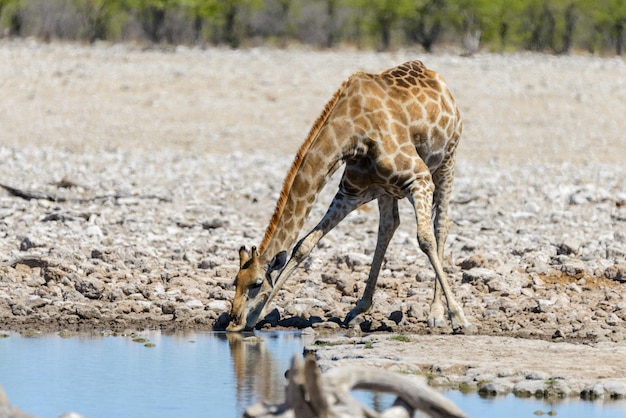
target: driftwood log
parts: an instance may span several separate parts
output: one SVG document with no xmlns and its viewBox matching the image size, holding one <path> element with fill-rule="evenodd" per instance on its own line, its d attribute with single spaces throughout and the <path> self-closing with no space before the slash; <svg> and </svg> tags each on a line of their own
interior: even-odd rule
<svg viewBox="0 0 626 418">
<path fill-rule="evenodd" d="M 418 410 L 432 417 L 441 418 L 458 418 L 467 416 L 455 404 L 420 380 L 378 369 L 347 367 L 333 369 L 322 375 L 314 359 L 308 358 L 303 362 L 294 355 L 288 374 L 285 403 L 280 405 L 257 403 L 247 408 L 244 414 L 245 418 L 267 418 L 271 417 L 290 418 L 328 418 L 353 417 L 410 418 Z M 357 389 L 383 392 L 395 394 L 397 398 L 393 406 L 381 413 L 375 411 L 360 403 L 350 395 L 350 391 Z"/>
</svg>

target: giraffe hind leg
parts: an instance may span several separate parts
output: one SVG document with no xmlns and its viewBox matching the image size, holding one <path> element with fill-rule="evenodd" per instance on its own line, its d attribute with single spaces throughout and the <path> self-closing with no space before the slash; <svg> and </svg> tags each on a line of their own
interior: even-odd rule
<svg viewBox="0 0 626 418">
<path fill-rule="evenodd" d="M 444 249 L 450 226 L 450 222 L 448 210 L 454 173 L 454 154 L 450 154 L 444 160 L 441 165 L 433 174 L 433 181 L 435 189 L 433 196 L 434 200 L 433 205 L 434 220 L 433 224 L 437 248 L 437 255 L 443 268 L 444 262 Z M 445 321 L 444 314 L 445 310 L 442 301 L 442 289 L 437 280 L 435 280 L 434 293 L 429 316 L 427 321 L 428 327 L 439 327 L 444 325 Z"/>
<path fill-rule="evenodd" d="M 379 213 L 380 220 L 379 225 L 377 242 L 374 255 L 363 296 L 359 300 L 356 305 L 346 316 L 344 320 L 344 325 L 348 325 L 351 321 L 359 315 L 368 311 L 371 307 L 378 277 L 384 256 L 389 243 L 400 223 L 398 211 L 398 200 L 386 195 L 378 197 Z"/>
<path fill-rule="evenodd" d="M 441 301 L 438 292 L 443 292 L 447 303 L 448 313 L 453 332 L 463 332 L 469 329 L 470 325 L 465 316 L 461 307 L 455 299 L 442 266 L 443 264 L 440 257 L 434 231 L 434 227 L 431 221 L 431 214 L 433 198 L 434 185 L 429 174 L 422 174 L 416 179 L 409 195 L 410 200 L 413 204 L 415 210 L 417 223 L 417 236 L 419 245 L 421 249 L 427 256 L 435 272 L 437 281 L 440 288 L 439 290 L 436 284 L 435 291 L 435 296 L 431 308 L 431 314 L 429 318 L 429 324 L 438 322 L 439 316 L 443 317 L 443 306 L 439 308 Z M 441 308 L 440 312 L 436 311 Z"/>
</svg>

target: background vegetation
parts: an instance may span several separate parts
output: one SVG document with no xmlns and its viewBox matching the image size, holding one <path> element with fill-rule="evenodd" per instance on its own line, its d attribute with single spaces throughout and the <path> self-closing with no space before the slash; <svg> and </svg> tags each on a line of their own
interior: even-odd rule
<svg viewBox="0 0 626 418">
<path fill-rule="evenodd" d="M 480 47 L 491 51 L 520 50 L 542 51 L 563 54 L 576 49 L 599 53 L 613 52 L 621 55 L 624 47 L 626 20 L 626 0 L 0 0 L 0 32 L 2 36 L 93 41 L 144 41 L 161 44 L 188 44 L 193 45 L 224 44 L 235 48 L 245 45 L 270 44 L 284 46 L 293 41 L 323 47 L 332 47 L 338 44 L 349 44 L 364 48 L 386 49 L 418 44 L 428 51 L 446 45 L 461 45 L 466 52 L 474 52 Z"/>
</svg>

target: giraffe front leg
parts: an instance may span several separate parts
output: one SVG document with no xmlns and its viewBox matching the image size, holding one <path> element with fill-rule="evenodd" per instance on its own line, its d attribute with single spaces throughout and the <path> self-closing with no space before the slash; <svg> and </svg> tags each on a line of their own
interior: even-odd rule
<svg viewBox="0 0 626 418">
<path fill-rule="evenodd" d="M 355 318 L 362 314 L 368 313 L 371 308 L 372 304 L 372 298 L 366 298 L 366 294 L 358 300 L 354 308 L 350 310 L 343 321 L 343 325 L 347 327 Z"/>
<path fill-rule="evenodd" d="M 373 198 L 367 195 L 361 196 L 347 195 L 341 188 L 335 196 L 322 220 L 305 236 L 296 244 L 288 261 L 273 283 L 273 287 L 268 297 L 265 309 L 268 309 L 269 303 L 274 297 L 297 267 L 311 252 L 317 243 L 342 220 L 351 212 L 363 204 L 371 200 Z M 265 310 L 262 315 L 266 313 Z"/>
<path fill-rule="evenodd" d="M 389 196 L 385 195 L 378 198 L 379 212 L 380 219 L 379 223 L 377 243 L 372 263 L 363 295 L 358 301 L 356 305 L 346 316 L 344 320 L 344 325 L 347 325 L 360 314 L 368 312 L 372 305 L 373 295 L 375 291 L 377 280 L 385 253 L 389 243 L 400 222 L 399 217 L 397 200 Z"/>
</svg>

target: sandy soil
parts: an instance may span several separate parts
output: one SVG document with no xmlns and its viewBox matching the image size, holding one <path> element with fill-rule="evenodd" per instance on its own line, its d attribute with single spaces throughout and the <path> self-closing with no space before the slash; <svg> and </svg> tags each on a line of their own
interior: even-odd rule
<svg viewBox="0 0 626 418">
<path fill-rule="evenodd" d="M 74 45 L 0 40 L 0 184 L 28 192 L 27 199 L 5 188 L 0 195 L 0 329 L 183 327 L 211 328 L 230 307 L 239 245 L 259 242 L 291 158 L 329 97 L 348 74 L 359 70 L 377 72 L 417 57 L 446 77 L 465 119 L 452 207 L 453 226 L 446 250 L 454 290 L 480 336 L 462 337 L 464 352 L 490 352 L 494 374 L 515 362 L 520 368 L 544 370 L 549 378 L 555 362 L 534 363 L 546 349 L 579 363 L 577 349 L 592 350 L 609 347 L 609 354 L 585 356 L 589 370 L 620 370 L 605 375 L 619 379 L 626 356 L 616 348 L 626 340 L 626 137 L 626 63 L 621 58 L 563 57 L 529 54 L 460 56 L 423 54 L 413 50 L 379 53 L 348 50 L 329 51 L 256 49 L 239 51 L 219 49 L 143 49 L 127 45 Z M 318 330 L 336 330 L 334 319 L 343 317 L 359 296 L 375 241 L 377 209 L 367 206 L 329 235 L 276 299 L 277 317 L 264 326 L 313 326 Z M 409 206 L 401 211 L 402 225 L 390 247 L 372 311 L 360 328 L 409 333 L 450 333 L 449 329 L 430 331 L 424 325 L 434 277 L 415 241 Z M 526 347 L 495 355 L 494 341 L 501 337 L 532 337 L 508 342 Z M 312 213 L 312 223 L 322 215 L 334 190 L 324 191 Z M 570 354 L 563 341 L 578 343 Z"/>
</svg>

